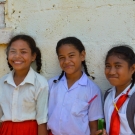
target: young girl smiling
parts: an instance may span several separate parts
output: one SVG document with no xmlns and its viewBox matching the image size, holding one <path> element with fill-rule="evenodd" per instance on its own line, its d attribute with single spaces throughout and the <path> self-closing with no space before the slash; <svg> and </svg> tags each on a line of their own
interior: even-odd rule
<svg viewBox="0 0 135 135">
<path fill-rule="evenodd" d="M 58 135 L 62 134 L 69 135 L 94 135 L 96 130 L 97 130 L 97 121 L 98 119 L 103 117 L 102 107 L 101 94 L 100 90 L 96 84 L 86 76 L 90 76 L 88 72 L 85 60 L 85 49 L 81 41 L 78 39 L 74 37 L 66 37 L 68 38 L 61 39 L 57 44 L 56 51 L 62 72 L 60 76 L 50 79 L 49 84 L 50 89 L 49 92 L 49 114 L 48 127 L 50 130 L 49 134 Z M 82 70 L 82 65 L 84 69 L 84 73 Z"/>
</svg>

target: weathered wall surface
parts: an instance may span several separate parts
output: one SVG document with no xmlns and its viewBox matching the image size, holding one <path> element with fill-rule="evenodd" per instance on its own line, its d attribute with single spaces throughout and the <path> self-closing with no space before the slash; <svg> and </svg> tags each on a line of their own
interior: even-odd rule
<svg viewBox="0 0 135 135">
<path fill-rule="evenodd" d="M 75 36 L 79 38 L 85 45 L 87 54 L 86 59 L 88 67 L 89 73 L 97 78 L 95 80 L 101 88 L 103 90 L 108 88 L 109 84 L 106 80 L 104 74 L 104 63 L 105 55 L 107 51 L 110 47 L 114 45 L 123 43 L 128 44 L 135 48 L 135 1 L 131 0 L 22 0 L 10 0 L 6 2 L 5 17 L 5 22 L 7 27 L 12 27 L 14 30 L 14 35 L 20 33 L 24 33 L 29 34 L 34 37 L 36 41 L 42 52 L 43 67 L 42 68 L 42 74 L 49 78 L 59 74 L 61 71 L 59 67 L 57 57 L 55 53 L 55 47 L 58 40 L 64 37 L 69 36 Z M 1 55 L 2 59 L 5 59 L 5 55 Z"/>
<path fill-rule="evenodd" d="M 12 28 L 6 28 L 5 25 L 5 17 L 4 12 L 5 14 L 4 8 L 5 0 L 0 0 L 0 76 L 1 76 L 7 73 L 8 69 L 9 71 L 6 61 L 6 57 L 5 53 L 6 45 L 11 37 L 12 33 Z"/>
</svg>

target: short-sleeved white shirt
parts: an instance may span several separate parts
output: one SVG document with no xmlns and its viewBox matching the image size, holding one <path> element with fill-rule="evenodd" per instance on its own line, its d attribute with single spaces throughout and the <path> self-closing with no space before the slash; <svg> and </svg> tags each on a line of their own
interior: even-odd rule
<svg viewBox="0 0 135 135">
<path fill-rule="evenodd" d="M 49 80 L 49 104 L 48 113 L 49 111 L 48 127 L 52 132 L 55 135 L 90 135 L 89 122 L 89 121 L 93 121 L 103 117 L 102 107 L 101 92 L 97 85 L 88 78 L 84 72 L 82 76 L 82 77 L 72 85 L 70 89 L 68 89 L 67 82 L 65 75 L 61 78 L 61 80 L 56 83 L 53 82 L 54 79 L 58 79 L 58 77 L 53 78 Z M 97 96 L 92 102 L 88 103 L 96 94 Z"/>
<path fill-rule="evenodd" d="M 46 79 L 44 77 L 37 73 L 31 68 L 30 69 L 27 75 L 22 83 L 17 86 L 16 85 L 14 82 L 13 77 L 14 71 L 13 71 L 8 74 L 4 76 L 0 79 L 0 120 L 2 121 L 6 121 L 21 122 L 27 120 L 37 120 L 38 124 L 46 123 L 47 122 L 47 118 L 48 108 L 47 109 L 48 101 L 48 83 Z"/>
<path fill-rule="evenodd" d="M 130 84 L 122 93 L 115 98 L 115 96 L 116 90 L 114 86 L 113 88 L 109 90 L 110 92 L 106 98 L 104 105 L 104 112 L 106 123 L 106 128 L 108 135 L 109 133 L 110 126 L 111 116 L 114 109 L 114 104 L 112 103 L 116 103 L 120 96 L 124 94 L 126 94 L 127 90 L 130 88 Z M 134 135 L 129 126 L 128 123 L 126 115 L 127 105 L 129 101 L 130 98 L 127 98 L 127 99 L 119 110 L 118 112 L 120 119 L 120 134 L 118 135 Z M 135 91 L 135 86 L 133 86 L 133 88 L 129 91 L 128 96 L 131 97 L 131 96 Z M 134 117 L 134 124 L 135 122 L 135 115 Z"/>
</svg>

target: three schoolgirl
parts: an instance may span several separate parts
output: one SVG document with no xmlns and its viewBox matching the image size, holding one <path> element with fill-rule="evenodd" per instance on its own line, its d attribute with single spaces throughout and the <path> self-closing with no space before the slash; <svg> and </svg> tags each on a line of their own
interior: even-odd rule
<svg viewBox="0 0 135 135">
<path fill-rule="evenodd" d="M 41 55 L 40 51 L 36 46 L 35 41 L 29 35 L 18 35 L 11 39 L 6 49 L 8 64 L 11 72 L 0 79 L 0 114 L 1 122 L 0 135 L 39 135 L 47 135 L 47 111 L 48 89 L 48 85 L 46 79 L 38 73 L 40 73 L 41 65 Z M 71 135 L 93 135 L 101 133 L 102 131 L 97 131 L 97 120 L 103 117 L 101 95 L 100 90 L 96 84 L 87 77 L 89 75 L 85 61 L 85 49 L 81 41 L 74 37 L 68 37 L 60 40 L 57 44 L 56 51 L 62 72 L 60 76 L 55 77 L 49 80 L 49 89 L 48 124 L 49 134 L 58 135 L 62 134 Z M 126 114 L 127 105 L 131 95 L 135 92 L 135 88 L 134 84 L 135 80 L 135 55 L 132 49 L 127 46 L 117 46 L 108 51 L 105 62 L 105 74 L 107 79 L 114 87 L 109 90 L 109 93 L 105 100 L 104 107 L 104 111 L 106 123 L 106 130 L 102 134 L 117 135 L 132 135 L 133 133 L 128 124 Z M 36 61 L 38 74 L 30 66 L 35 59 Z M 83 65 L 84 71 L 81 70 Z"/>
<path fill-rule="evenodd" d="M 27 35 L 18 35 L 14 37 L 13 37 L 9 43 L 6 51 L 8 64 L 11 71 L 10 73 L 4 76 L 0 79 L 0 118 L 1 124 L 0 131 L 0 135 L 47 135 L 47 118 L 48 86 L 47 80 L 42 76 L 39 74 L 42 65 L 41 60 L 41 54 L 33 38 Z M 31 67 L 31 63 L 36 60 L 37 68 L 37 72 L 35 72 Z"/>
</svg>

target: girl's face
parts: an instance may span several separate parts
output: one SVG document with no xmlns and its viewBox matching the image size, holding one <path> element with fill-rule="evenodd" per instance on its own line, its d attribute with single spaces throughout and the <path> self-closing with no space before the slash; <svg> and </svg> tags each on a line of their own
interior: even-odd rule
<svg viewBox="0 0 135 135">
<path fill-rule="evenodd" d="M 70 74 L 69 75 L 79 72 L 80 74 L 82 66 L 82 61 L 86 60 L 85 59 L 85 51 L 82 51 L 81 53 L 71 44 L 65 44 L 61 46 L 58 50 L 58 57 L 60 65 L 62 69 L 62 70 L 66 72 L 66 74 Z"/>
<path fill-rule="evenodd" d="M 36 54 L 33 54 L 33 56 L 30 48 L 28 44 L 26 44 L 28 43 L 22 40 L 16 40 L 18 41 L 14 41 L 11 45 L 8 53 L 8 61 L 15 71 L 28 71 L 30 67 L 32 61 L 34 61 L 36 57 Z"/>
<path fill-rule="evenodd" d="M 117 90 L 120 89 L 124 90 L 127 86 L 131 83 L 132 75 L 135 71 L 135 67 L 133 64 L 130 68 L 129 66 L 127 62 L 128 61 L 126 61 L 122 59 L 121 59 L 117 56 L 111 55 L 113 56 L 109 56 L 106 61 L 105 66 L 105 73 L 106 77 L 110 83 L 111 85 L 115 86 Z"/>
</svg>

